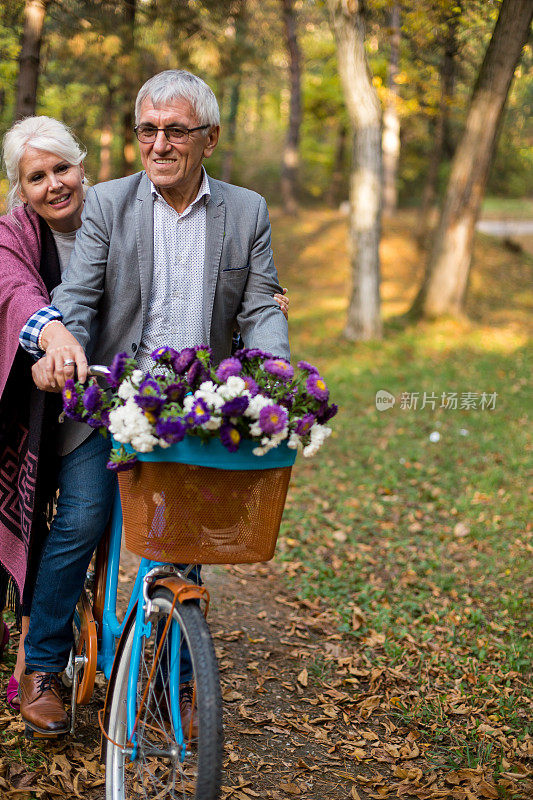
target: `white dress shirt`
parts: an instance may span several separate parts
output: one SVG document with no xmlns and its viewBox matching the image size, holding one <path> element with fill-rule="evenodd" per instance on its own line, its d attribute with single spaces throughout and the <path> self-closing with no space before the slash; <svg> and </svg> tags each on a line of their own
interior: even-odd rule
<svg viewBox="0 0 533 800">
<path fill-rule="evenodd" d="M 147 370 L 154 366 L 149 355 L 159 346 L 168 345 L 178 350 L 187 347 L 204 344 L 203 315 L 203 284 L 206 234 L 206 205 L 211 195 L 206 171 L 202 168 L 202 182 L 195 200 L 180 214 L 171 207 L 152 183 L 152 195 L 154 199 L 154 268 L 148 312 L 143 329 L 141 342 L 136 358 L 140 369 Z"/>
</svg>

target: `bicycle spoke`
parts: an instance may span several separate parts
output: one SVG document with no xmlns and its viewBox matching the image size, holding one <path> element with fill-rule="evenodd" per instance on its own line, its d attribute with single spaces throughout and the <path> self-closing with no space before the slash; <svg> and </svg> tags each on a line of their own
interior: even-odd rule
<svg viewBox="0 0 533 800">
<path fill-rule="evenodd" d="M 153 606 L 158 610 L 151 619 L 151 636 L 143 640 L 136 689 L 137 718 L 135 731 L 137 750 L 134 763 L 121 749 L 109 745 L 106 770 L 115 772 L 107 777 L 108 800 L 158 800 L 163 797 L 172 800 L 215 800 L 219 795 L 222 731 L 218 672 L 212 644 L 199 608 L 192 604 L 172 610 L 171 600 L 162 600 Z M 183 636 L 187 637 L 193 665 L 193 704 L 198 696 L 199 728 L 207 734 L 205 740 L 189 739 L 189 730 L 175 732 L 169 692 L 173 681 L 179 683 L 179 661 Z M 126 703 L 129 663 L 133 634 L 131 629 L 113 695 L 110 718 L 109 731 L 112 739 L 126 746 Z M 158 629 L 162 630 L 171 611 L 174 619 L 168 627 L 168 640 L 159 647 Z M 180 636 L 175 663 L 173 663 L 171 635 Z M 179 709 L 174 712 L 179 718 Z"/>
</svg>

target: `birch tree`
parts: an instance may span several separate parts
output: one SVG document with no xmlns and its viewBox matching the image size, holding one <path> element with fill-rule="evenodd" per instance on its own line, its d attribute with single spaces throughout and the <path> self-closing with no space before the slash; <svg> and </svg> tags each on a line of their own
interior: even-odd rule
<svg viewBox="0 0 533 800">
<path fill-rule="evenodd" d="M 350 221 L 349 225 L 351 272 L 351 293 L 344 335 L 351 340 L 365 340 L 382 337 L 382 328 L 380 309 L 380 271 L 379 248 L 381 228 L 382 143 L 381 138 L 381 109 L 364 48 L 365 30 L 362 2 L 358 0 L 327 0 L 337 46 L 339 70 L 348 114 L 354 130 L 352 166 L 350 180 Z"/>
</svg>

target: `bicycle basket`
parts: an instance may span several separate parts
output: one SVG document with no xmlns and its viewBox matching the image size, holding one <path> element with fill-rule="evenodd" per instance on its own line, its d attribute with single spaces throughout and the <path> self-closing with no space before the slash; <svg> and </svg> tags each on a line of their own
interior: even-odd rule
<svg viewBox="0 0 533 800">
<path fill-rule="evenodd" d="M 227 469 L 233 462 L 226 451 L 224 468 L 146 459 L 152 454 L 145 454 L 133 469 L 118 474 L 127 548 L 138 555 L 164 562 L 195 563 L 249 563 L 268 560 L 273 557 L 291 473 L 291 465 L 257 469 Z M 158 458 L 166 455 L 164 450 Z"/>
</svg>

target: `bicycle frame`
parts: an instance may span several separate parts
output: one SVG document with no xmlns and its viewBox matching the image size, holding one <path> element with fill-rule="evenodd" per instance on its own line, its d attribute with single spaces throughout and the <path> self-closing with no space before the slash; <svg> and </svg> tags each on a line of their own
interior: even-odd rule
<svg viewBox="0 0 533 800">
<path fill-rule="evenodd" d="M 140 564 L 124 618 L 121 623 L 117 616 L 117 600 L 122 531 L 122 511 L 118 487 L 113 506 L 110 528 L 108 565 L 106 581 L 105 601 L 102 620 L 101 643 L 97 658 L 97 667 L 104 672 L 108 681 L 111 677 L 117 642 L 124 632 L 126 624 L 135 608 L 135 624 L 134 639 L 129 670 L 127 705 L 127 734 L 132 746 L 130 757 L 133 761 L 136 756 L 136 737 L 134 729 L 137 712 L 137 683 L 139 670 L 143 635 L 150 635 L 150 625 L 151 603 L 148 592 L 148 586 L 162 578 L 172 576 L 185 578 L 194 565 L 181 572 L 172 565 L 143 558 Z M 177 744 L 181 747 L 184 741 L 179 710 L 179 672 L 174 674 L 178 679 L 170 682 L 170 705 Z M 170 651 L 171 663 L 175 665 L 175 669 L 179 671 L 179 658 L 180 636 L 177 631 L 170 639 Z M 185 748 L 181 756 L 185 757 Z"/>
</svg>

